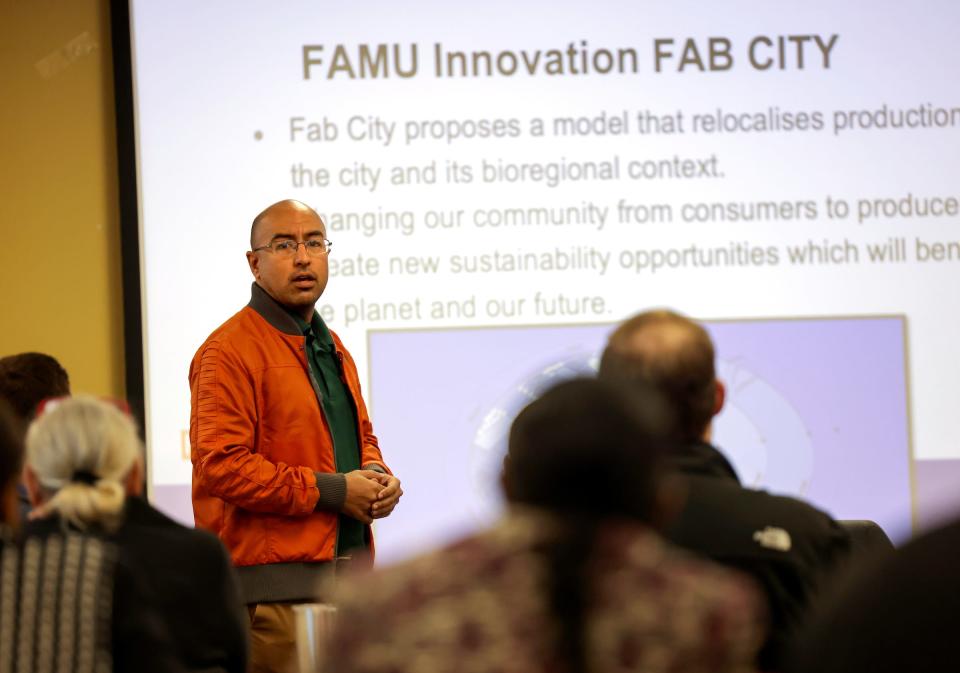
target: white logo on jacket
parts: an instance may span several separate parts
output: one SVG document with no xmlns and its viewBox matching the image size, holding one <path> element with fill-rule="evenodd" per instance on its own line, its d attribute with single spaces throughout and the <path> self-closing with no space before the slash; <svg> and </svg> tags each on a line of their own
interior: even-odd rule
<svg viewBox="0 0 960 673">
<path fill-rule="evenodd" d="M 791 537 L 787 531 L 781 528 L 772 526 L 766 526 L 763 530 L 759 530 L 753 533 L 753 540 L 765 548 L 781 551 L 789 551 L 792 545 Z"/>
</svg>

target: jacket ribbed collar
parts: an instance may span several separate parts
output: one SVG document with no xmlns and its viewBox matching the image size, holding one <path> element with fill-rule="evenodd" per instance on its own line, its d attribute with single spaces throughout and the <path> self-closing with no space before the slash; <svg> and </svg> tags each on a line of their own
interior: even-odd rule
<svg viewBox="0 0 960 673">
<path fill-rule="evenodd" d="M 292 315 L 260 286 L 254 281 L 251 290 L 251 298 L 248 305 L 276 329 L 286 334 L 294 336 L 303 336 L 303 332 Z"/>
</svg>

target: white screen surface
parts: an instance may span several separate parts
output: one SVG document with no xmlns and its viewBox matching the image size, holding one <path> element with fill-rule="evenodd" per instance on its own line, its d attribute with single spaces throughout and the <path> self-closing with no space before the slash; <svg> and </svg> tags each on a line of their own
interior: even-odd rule
<svg viewBox="0 0 960 673">
<path fill-rule="evenodd" d="M 247 302 L 250 279 L 245 259 L 252 216 L 280 198 L 300 198 L 323 214 L 333 246 L 329 287 L 318 305 L 358 361 L 362 380 L 378 376 L 368 362 L 368 330 L 611 323 L 650 306 L 667 306 L 706 320 L 902 316 L 906 327 L 904 410 L 916 463 L 960 460 L 956 415 L 960 362 L 954 355 L 960 324 L 952 297 L 959 265 L 960 102 L 955 85 L 960 56 L 955 36 L 960 10 L 951 2 L 731 3 L 652 2 L 419 4 L 296 2 L 132 2 L 132 14 L 141 211 L 150 477 L 159 503 L 164 489 L 190 484 L 188 362 L 208 334 Z M 428 425 L 446 410 L 409 408 Z M 390 437 L 380 436 L 385 458 L 391 463 Z"/>
</svg>

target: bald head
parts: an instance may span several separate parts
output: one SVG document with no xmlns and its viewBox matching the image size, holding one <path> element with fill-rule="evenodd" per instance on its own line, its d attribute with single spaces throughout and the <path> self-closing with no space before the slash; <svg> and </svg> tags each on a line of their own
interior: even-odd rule
<svg viewBox="0 0 960 673">
<path fill-rule="evenodd" d="M 679 314 L 666 310 L 656 310 L 642 313 L 626 321 L 612 333 L 601 359 L 599 374 L 601 378 L 656 389 L 668 400 L 677 416 L 680 434 L 688 441 L 702 437 L 717 409 L 717 386 L 714 362 L 714 347 L 708 334 L 700 325 Z"/>
<path fill-rule="evenodd" d="M 310 214 L 320 220 L 319 215 L 309 206 L 297 200 L 287 199 L 275 203 L 269 206 L 257 215 L 254 219 L 251 226 L 250 241 L 251 250 L 262 245 L 266 245 L 270 241 L 260 241 L 260 235 L 264 225 L 273 219 L 285 217 L 292 214 Z"/>
<path fill-rule="evenodd" d="M 312 320 L 315 304 L 325 289 L 329 275 L 326 244 L 307 247 L 306 242 L 326 240 L 326 231 L 323 221 L 313 209 L 298 200 L 284 200 L 269 206 L 254 219 L 251 228 L 251 250 L 245 254 L 256 283 L 277 302 L 306 321 Z"/>
</svg>

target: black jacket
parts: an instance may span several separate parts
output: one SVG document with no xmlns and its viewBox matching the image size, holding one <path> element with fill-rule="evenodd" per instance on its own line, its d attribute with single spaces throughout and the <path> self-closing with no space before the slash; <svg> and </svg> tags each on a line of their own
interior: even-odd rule
<svg viewBox="0 0 960 673">
<path fill-rule="evenodd" d="M 666 532 L 668 539 L 681 546 L 751 575 L 767 595 L 770 619 L 770 634 L 760 653 L 758 664 L 762 671 L 782 670 L 785 649 L 811 607 L 819 586 L 828 574 L 836 570 L 849 554 L 850 540 L 843 528 L 825 513 L 799 500 L 742 487 L 731 465 L 717 449 L 707 443 L 692 443 L 670 457 L 673 467 L 686 477 L 689 490 L 686 504 L 680 516 Z"/>
<path fill-rule="evenodd" d="M 221 671 L 245 673 L 248 655 L 247 635 L 249 619 L 241 601 L 235 573 L 225 549 L 217 538 L 208 532 L 185 527 L 169 518 L 140 498 L 128 498 L 125 509 L 124 522 L 114 538 L 123 553 L 144 569 L 149 587 L 155 595 L 160 612 L 167 626 L 178 658 L 187 671 Z"/>
</svg>

